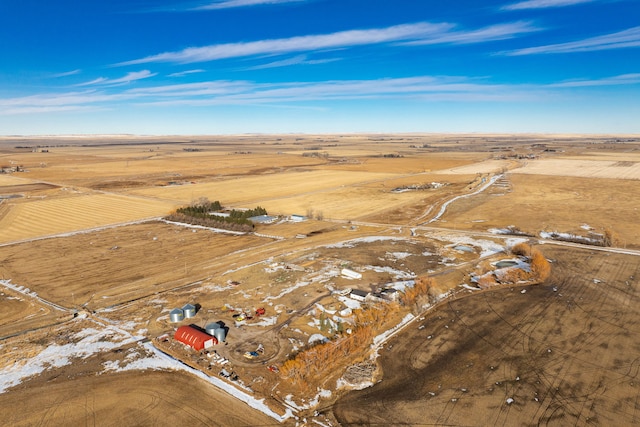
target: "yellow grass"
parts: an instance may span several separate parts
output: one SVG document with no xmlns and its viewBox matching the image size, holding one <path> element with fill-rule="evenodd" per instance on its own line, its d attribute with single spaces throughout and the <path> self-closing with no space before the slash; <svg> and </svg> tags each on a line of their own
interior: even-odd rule
<svg viewBox="0 0 640 427">
<path fill-rule="evenodd" d="M 392 174 L 359 172 L 323 171 L 310 171 L 306 172 L 295 172 L 257 176 L 249 176 L 238 178 L 197 184 L 161 187 L 133 190 L 132 194 L 156 197 L 187 203 L 200 197 L 207 197 L 211 200 L 219 200 L 226 204 L 263 203 L 265 208 L 270 209 L 269 200 L 286 197 L 310 195 L 316 192 L 330 190 L 352 185 L 381 181 L 396 176 Z"/>
<path fill-rule="evenodd" d="M 11 186 L 16 185 L 27 184 L 32 182 L 31 180 L 25 179 L 11 175 L 7 174 L 0 174 L 0 187 L 3 186 Z M 1 190 L 0 193 L 1 195 Z"/>
<path fill-rule="evenodd" d="M 38 237 L 109 225 L 165 215 L 173 209 L 174 205 L 168 202 L 116 195 L 104 194 L 96 194 L 50 199 L 24 200 L 8 206 L 8 211 L 0 221 L 0 243 L 4 243 Z"/>
<path fill-rule="evenodd" d="M 492 173 L 499 172 L 504 169 L 509 167 L 512 163 L 512 161 L 506 160 L 485 160 L 487 161 L 480 162 L 473 164 L 461 166 L 439 171 L 436 173 L 449 174 L 465 174 L 488 173 Z"/>
<path fill-rule="evenodd" d="M 313 210 L 315 215 L 321 212 L 325 219 L 336 219 L 353 220 L 379 213 L 394 207 L 424 198 L 424 194 L 419 192 L 410 192 L 397 194 L 391 193 L 386 189 L 357 187 L 359 188 L 343 188 L 335 190 L 269 200 L 260 203 L 265 205 L 270 213 L 279 214 L 305 214 L 309 209 Z M 251 207 L 247 205 L 242 207 Z"/>
</svg>

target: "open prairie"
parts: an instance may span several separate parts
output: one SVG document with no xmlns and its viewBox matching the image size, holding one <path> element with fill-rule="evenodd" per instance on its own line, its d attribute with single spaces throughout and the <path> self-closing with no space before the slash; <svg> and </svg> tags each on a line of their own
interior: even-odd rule
<svg viewBox="0 0 640 427">
<path fill-rule="evenodd" d="M 638 423 L 636 317 L 640 224 L 637 166 L 640 140 L 554 135 L 255 135 L 212 137 L 64 139 L 1 139 L 0 144 L 0 305 L 0 408 L 29 403 L 33 415 L 25 421 L 0 414 L 15 423 L 60 425 L 102 418 L 106 412 L 128 419 L 134 409 L 141 424 L 167 425 L 185 421 L 213 425 L 293 424 L 313 421 L 324 425 L 417 424 L 631 424 Z M 348 355 L 327 364 L 333 367 L 309 392 L 277 371 L 287 360 L 321 340 L 342 337 L 360 303 L 349 296 L 352 289 L 378 296 L 382 290 L 402 293 L 420 278 L 435 279 L 428 304 L 412 309 L 397 303 L 380 324 L 391 329 L 413 312 L 417 317 L 387 341 L 367 381 L 383 381 L 359 393 L 339 386 L 346 369 L 361 364 L 368 354 Z M 472 278 L 491 269 L 497 261 L 514 262 L 508 248 L 522 241 L 534 242 L 552 262 L 552 279 L 538 286 L 520 285 L 474 290 Z M 262 207 L 275 217 L 272 224 L 256 224 L 253 232 L 236 233 L 160 220 L 168 213 L 205 198 L 235 209 Z M 216 320 L 227 326 L 228 344 L 215 346 L 223 366 L 162 336 L 173 334 L 177 326 L 193 324 L 201 328 Z M 198 306 L 195 317 L 172 323 L 168 312 L 189 302 Z M 194 408 L 197 394 L 208 407 L 225 407 L 217 418 Z M 157 415 L 185 401 L 191 403 L 167 418 Z M 584 245 L 607 233 L 609 247 Z M 555 231 L 578 243 L 556 242 L 547 236 Z M 151 342 L 184 363 L 163 357 Z"/>
</svg>

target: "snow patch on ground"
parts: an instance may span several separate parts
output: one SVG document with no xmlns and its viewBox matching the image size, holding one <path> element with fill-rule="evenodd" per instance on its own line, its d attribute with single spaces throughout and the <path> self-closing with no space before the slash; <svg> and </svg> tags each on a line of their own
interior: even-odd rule
<svg viewBox="0 0 640 427">
<path fill-rule="evenodd" d="M 229 234 L 238 235 L 245 235 L 245 232 L 240 232 L 222 229 L 189 224 L 185 223 L 175 222 L 166 220 L 162 220 L 162 222 L 173 225 L 189 228 L 193 229 L 194 231 L 199 229 L 202 230 L 208 230 L 217 233 Z"/>
<path fill-rule="evenodd" d="M 363 381 L 356 384 L 353 384 L 349 382 L 342 378 L 341 378 L 337 380 L 336 385 L 336 389 L 348 388 L 350 390 L 362 390 L 369 387 L 373 386 L 375 384 L 371 381 Z"/>
<path fill-rule="evenodd" d="M 80 358 L 84 359 L 96 353 L 108 351 L 135 341 L 133 337 L 125 334 L 115 326 L 106 326 L 103 330 L 88 327 L 70 338 L 77 341 L 62 345 L 52 344 L 30 359 L 17 361 L 11 366 L 4 368 L 0 374 L 0 394 L 16 385 L 20 384 L 23 380 L 39 374 L 51 368 L 59 368 L 71 364 L 72 360 Z"/>
<path fill-rule="evenodd" d="M 331 390 L 318 389 L 318 392 L 314 398 L 310 400 L 300 404 L 293 401 L 293 395 L 287 395 L 284 400 L 287 405 L 299 411 L 299 410 L 310 409 L 315 407 L 318 405 L 320 398 L 328 398 L 332 396 Z"/>
<path fill-rule="evenodd" d="M 499 179 L 503 177 L 503 175 L 495 175 L 488 180 L 485 184 L 473 193 L 457 196 L 444 203 L 441 208 L 437 215 L 426 223 L 432 223 L 439 220 L 444 214 L 446 210 L 449 205 L 457 200 L 473 196 L 478 194 L 484 191 L 492 185 Z"/>
<path fill-rule="evenodd" d="M 229 290 L 234 289 L 233 285 L 222 286 L 217 284 L 208 284 L 192 290 L 194 291 L 198 291 L 217 292 L 221 292 Z"/>
<path fill-rule="evenodd" d="M 349 240 L 330 245 L 326 245 L 325 248 L 352 248 L 356 246 L 361 243 L 369 243 L 381 241 L 407 241 L 407 239 L 402 238 L 398 238 L 386 236 L 371 236 L 367 237 L 363 237 Z"/>
<path fill-rule="evenodd" d="M 276 325 L 277 321 L 277 316 L 272 316 L 274 317 L 262 317 L 260 322 L 248 323 L 244 325 L 247 326 L 251 326 L 249 327 L 258 326 L 262 326 L 264 327 Z"/>
<path fill-rule="evenodd" d="M 476 239 L 468 236 L 452 235 L 447 235 L 443 236 L 434 236 L 439 240 L 453 242 L 453 246 L 464 245 L 482 248 L 480 256 L 481 258 L 493 255 L 505 251 L 505 247 L 502 245 L 493 241 L 482 239 Z"/>
<path fill-rule="evenodd" d="M 340 301 L 348 308 L 353 309 L 351 310 L 360 309 L 362 304 L 358 301 L 346 296 L 339 296 L 338 299 Z"/>
<path fill-rule="evenodd" d="M 390 267 L 386 266 L 385 267 L 379 266 L 373 266 L 369 265 L 362 268 L 365 270 L 369 270 L 373 271 L 377 273 L 387 273 L 391 275 L 397 279 L 411 279 L 416 277 L 415 273 L 411 272 L 407 272 L 400 270 L 394 269 Z"/>
<path fill-rule="evenodd" d="M 373 345 L 378 346 L 383 343 L 395 333 L 411 321 L 416 318 L 413 314 L 409 313 L 397 325 L 390 329 L 377 336 L 373 340 Z"/>
<path fill-rule="evenodd" d="M 414 254 L 407 252 L 387 252 L 387 256 L 394 257 L 392 258 L 399 259 L 404 259 Z"/>
<path fill-rule="evenodd" d="M 310 344 L 317 342 L 321 342 L 322 343 L 330 341 L 324 335 L 320 334 L 314 334 L 309 337 L 308 342 Z"/>
</svg>

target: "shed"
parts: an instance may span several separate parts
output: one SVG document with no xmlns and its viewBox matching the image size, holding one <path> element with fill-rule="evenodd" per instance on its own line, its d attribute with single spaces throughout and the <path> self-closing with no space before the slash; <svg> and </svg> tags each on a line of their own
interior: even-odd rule
<svg viewBox="0 0 640 427">
<path fill-rule="evenodd" d="M 353 279 L 360 279 L 362 278 L 362 274 L 349 269 L 343 268 L 341 271 L 341 275 L 348 278 Z"/>
<path fill-rule="evenodd" d="M 178 328 L 174 336 L 176 340 L 192 347 L 194 350 L 199 351 L 206 348 L 209 348 L 218 343 L 217 339 L 198 329 L 192 326 L 186 325 Z"/>
</svg>

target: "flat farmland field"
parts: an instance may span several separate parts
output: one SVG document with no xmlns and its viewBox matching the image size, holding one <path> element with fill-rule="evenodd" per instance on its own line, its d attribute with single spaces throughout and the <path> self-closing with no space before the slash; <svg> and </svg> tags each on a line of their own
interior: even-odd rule
<svg viewBox="0 0 640 427">
<path fill-rule="evenodd" d="M 485 160 L 487 161 L 482 161 L 468 165 L 459 166 L 439 171 L 439 173 L 446 174 L 461 174 L 465 175 L 474 174 L 478 174 L 497 173 L 507 169 L 515 163 L 513 161 L 503 160 Z"/>
<path fill-rule="evenodd" d="M 545 254 L 554 260 L 554 276 L 547 284 L 528 288 L 508 288 L 450 301 L 416 323 L 404 334 L 390 340 L 381 356 L 383 380 L 368 389 L 348 393 L 332 408 L 340 425 L 378 425 L 392 420 L 397 425 L 635 425 L 640 424 L 640 403 L 638 399 L 640 368 L 637 355 L 640 350 L 640 316 L 635 308 L 640 301 L 640 285 L 629 278 L 640 274 L 636 257 L 594 253 L 587 250 L 545 248 Z"/>
<path fill-rule="evenodd" d="M 0 330 L 0 418 L 17 425 L 95 423 L 112 418 L 124 424 L 164 425 L 182 422 L 207 425 L 640 425 L 638 317 L 640 236 L 639 139 L 632 137 L 557 135 L 362 135 L 239 135 L 235 136 L 0 138 Z M 270 224 L 255 223 L 242 233 L 169 222 L 161 218 L 184 206 L 201 204 L 203 197 L 228 209 L 263 207 L 276 218 Z M 214 322 L 225 330 L 225 344 L 215 346 L 216 355 L 188 348 L 173 337 L 178 326 L 204 327 Z M 613 237 L 601 247 L 597 241 L 561 242 L 540 232 L 544 230 L 592 237 L 605 231 Z M 196 305 L 195 316 L 176 320 L 169 312 L 188 303 Z M 549 279 L 532 278 L 534 259 L 552 271 Z M 528 241 L 536 251 L 513 253 L 514 245 Z"/>
<path fill-rule="evenodd" d="M 133 190 L 131 194 L 161 198 L 180 201 L 187 203 L 200 197 L 207 197 L 213 200 L 219 200 L 232 204 L 256 204 L 271 199 L 276 199 L 314 193 L 343 187 L 383 181 L 394 176 L 393 174 L 358 172 L 326 171 L 305 171 L 274 174 L 268 174 L 261 176 L 248 176 L 198 184 L 162 187 Z"/>
<path fill-rule="evenodd" d="M 559 176 L 570 176 L 590 178 L 640 180 L 640 156 L 635 155 L 623 160 L 598 160 L 558 159 L 545 159 L 529 162 L 523 167 L 518 169 L 513 173 L 524 174 L 544 175 Z"/>
<path fill-rule="evenodd" d="M 30 289 L 46 300 L 65 306 L 75 306 L 91 301 L 91 307 L 99 308 L 127 301 L 136 297 L 205 278 L 214 274 L 217 263 L 227 257 L 232 258 L 245 251 L 267 244 L 270 240 L 252 236 L 241 236 L 222 234 L 170 225 L 160 222 L 141 224 L 108 229 L 96 232 L 35 241 L 12 246 L 0 247 L 0 271 L 4 277 L 10 277 L 13 283 Z"/>
<path fill-rule="evenodd" d="M 140 220 L 151 217 L 160 217 L 165 215 L 175 208 L 175 204 L 164 201 L 146 199 L 113 194 L 82 194 L 40 199 L 19 199 L 4 208 L 8 209 L 0 219 L 0 227 L 3 231 L 0 235 L 0 243 L 4 243 L 63 233 L 71 233 L 75 231 Z"/>
<path fill-rule="evenodd" d="M 31 426 L 41 423 L 48 425 L 93 424 L 106 426 L 127 425 L 147 425 L 166 426 L 184 423 L 220 427 L 258 425 L 274 425 L 273 419 L 239 401 L 230 398 L 228 394 L 193 376 L 183 373 L 151 370 L 146 372 L 136 371 L 105 375 L 80 376 L 72 381 L 63 381 L 44 376 L 39 384 L 33 384 L 11 393 L 0 394 L 0 417 L 13 426 Z M 84 362 L 84 370 L 99 369 L 101 361 L 93 358 Z M 33 406 L 32 402 L 38 402 L 38 406 Z"/>
<path fill-rule="evenodd" d="M 556 231 L 583 234 L 587 231 L 583 227 L 591 227 L 596 232 L 603 232 L 607 227 L 620 237 L 619 245 L 631 247 L 640 247 L 640 194 L 637 180 L 602 179 L 562 176 L 531 175 L 513 173 L 507 175 L 506 184 L 508 188 L 498 187 L 472 198 L 462 199 L 451 205 L 442 219 L 462 229 L 486 230 L 514 225 L 527 232 L 536 234 L 540 231 Z"/>
</svg>

